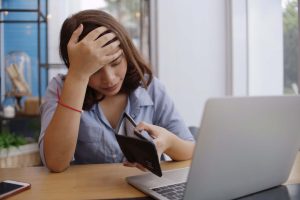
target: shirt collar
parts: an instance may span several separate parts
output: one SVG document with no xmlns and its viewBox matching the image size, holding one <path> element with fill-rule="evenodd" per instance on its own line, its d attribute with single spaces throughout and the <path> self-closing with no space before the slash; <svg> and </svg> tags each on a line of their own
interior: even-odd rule
<svg viewBox="0 0 300 200">
<path fill-rule="evenodd" d="M 131 93 L 129 97 L 130 107 L 131 108 L 130 115 L 134 118 L 138 115 L 141 107 L 146 106 L 151 106 L 154 104 L 151 98 L 145 88 L 141 87 L 139 87 Z"/>
<path fill-rule="evenodd" d="M 98 104 L 99 103 L 95 103 L 90 110 L 91 111 L 95 112 L 97 108 Z"/>
<path fill-rule="evenodd" d="M 132 92 L 129 96 L 129 103 L 128 101 L 130 108 L 130 115 L 134 118 L 137 116 L 140 110 L 140 107 L 146 106 L 150 106 L 154 105 L 154 104 L 149 94 L 145 88 L 140 86 Z M 92 106 L 91 111 L 96 111 L 98 105 L 97 103 Z"/>
</svg>

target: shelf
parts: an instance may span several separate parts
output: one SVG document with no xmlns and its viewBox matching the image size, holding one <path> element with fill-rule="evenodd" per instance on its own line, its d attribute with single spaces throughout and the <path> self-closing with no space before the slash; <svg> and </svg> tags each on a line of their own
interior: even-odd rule
<svg viewBox="0 0 300 200">
<path fill-rule="evenodd" d="M 38 87 L 38 91 L 39 104 L 41 104 L 42 92 L 42 68 L 46 68 L 43 66 L 47 66 L 50 64 L 42 64 L 42 58 L 44 58 L 43 62 L 48 63 L 48 24 L 47 20 L 48 10 L 48 0 L 44 0 L 41 7 L 41 0 L 36 0 L 36 9 L 32 9 L 10 8 L 1 8 L 0 11 L 1 17 L 0 24 L 8 23 L 10 24 L 33 23 L 37 24 L 37 36 L 36 40 L 37 46 L 36 48 L 37 52 L 37 57 L 33 58 L 37 60 L 37 69 Z M 28 18 L 20 16 L 16 16 L 16 13 L 20 13 L 37 14 Z M 41 33 L 45 35 L 45 47 L 41 47 L 41 40 Z M 15 16 L 12 16 L 8 18 L 4 18 L 10 14 L 10 13 L 14 13 Z M 45 27 L 45 34 L 40 30 Z M 46 69 L 46 77 L 48 77 L 48 72 Z M 4 80 L 0 80 L 2 81 L 0 85 L 4 84 Z M 6 96 L 1 92 L 1 97 Z M 6 73 L 2 71 L 4 70 L 0 70 L 0 75 L 1 73 Z M 46 25 L 41 27 L 41 24 Z M 44 56 L 41 54 L 45 52 Z M 2 65 L 1 68 L 5 68 Z M 43 14 L 42 10 L 45 11 Z M 5 52 L 0 49 L 0 51 Z M 0 63 L 1 65 L 5 63 Z M 47 82 L 47 80 L 44 81 Z"/>
<path fill-rule="evenodd" d="M 40 18 L 41 16 L 42 20 L 0 20 L 0 23 L 39 23 L 37 22 L 44 23 L 42 22 L 46 23 L 47 21 L 47 16 L 46 16 L 38 9 L 0 9 L 0 13 L 3 13 L 7 15 L 8 13 L 13 12 L 23 12 L 36 13 Z"/>
<path fill-rule="evenodd" d="M 0 133 L 4 132 L 2 131 L 7 131 L 11 133 L 15 133 L 17 135 L 22 135 L 26 137 L 37 138 L 40 132 L 40 115 L 23 115 L 19 114 L 12 118 L 8 118 L 1 116 L 0 117 Z"/>
<path fill-rule="evenodd" d="M 64 65 L 66 64 L 60 63 L 62 64 L 56 63 L 58 64 L 40 64 L 40 66 L 48 69 L 54 69 L 52 68 L 59 69 L 67 67 Z"/>
</svg>

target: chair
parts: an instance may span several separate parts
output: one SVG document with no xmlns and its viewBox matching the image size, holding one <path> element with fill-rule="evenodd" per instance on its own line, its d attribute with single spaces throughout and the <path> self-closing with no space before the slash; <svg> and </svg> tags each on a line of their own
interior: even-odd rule
<svg viewBox="0 0 300 200">
<path fill-rule="evenodd" d="M 197 136 L 199 131 L 199 127 L 194 126 L 190 126 L 188 127 L 195 140 L 197 139 Z"/>
</svg>

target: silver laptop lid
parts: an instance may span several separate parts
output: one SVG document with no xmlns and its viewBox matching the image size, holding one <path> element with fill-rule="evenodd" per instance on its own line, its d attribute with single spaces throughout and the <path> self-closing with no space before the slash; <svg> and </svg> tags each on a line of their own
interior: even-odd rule
<svg viewBox="0 0 300 200">
<path fill-rule="evenodd" d="M 300 96 L 279 96 L 277 97 L 245 97 L 223 98 L 211 99 L 207 101 L 203 116 L 200 130 L 189 176 L 184 199 L 192 200 L 195 199 L 215 200 L 222 199 L 232 199 L 282 184 L 288 177 L 300 144 Z"/>
</svg>

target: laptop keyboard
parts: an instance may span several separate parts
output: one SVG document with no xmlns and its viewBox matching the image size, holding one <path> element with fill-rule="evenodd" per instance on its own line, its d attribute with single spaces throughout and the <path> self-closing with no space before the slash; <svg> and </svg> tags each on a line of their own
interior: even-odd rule
<svg viewBox="0 0 300 200">
<path fill-rule="evenodd" d="M 167 198 L 168 199 L 175 200 L 179 200 L 183 199 L 184 195 L 184 193 L 186 186 L 186 182 L 181 183 L 172 185 L 165 186 L 157 188 L 153 188 L 152 190 Z"/>
</svg>

